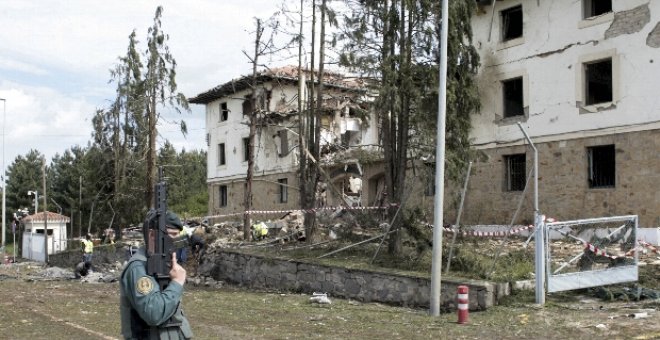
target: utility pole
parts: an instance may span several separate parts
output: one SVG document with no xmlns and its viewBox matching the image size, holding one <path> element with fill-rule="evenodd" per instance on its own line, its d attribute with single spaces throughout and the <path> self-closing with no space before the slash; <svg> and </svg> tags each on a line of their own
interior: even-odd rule
<svg viewBox="0 0 660 340">
<path fill-rule="evenodd" d="M 2 233 L 2 242 L 1 247 L 4 249 L 6 242 L 5 243 L 6 225 L 6 182 L 5 175 L 6 177 L 5 166 L 5 136 L 6 114 L 6 101 L 4 98 L 0 98 L 3 102 L 3 116 L 2 139 L 2 193 L 2 225 L 1 229 Z"/>
<path fill-rule="evenodd" d="M 79 211 L 79 238 L 82 238 L 82 210 L 81 212 L 82 206 L 82 201 L 81 197 L 82 187 L 82 176 L 80 176 L 79 179 L 79 207 L 78 205 Z"/>
<path fill-rule="evenodd" d="M 446 104 L 447 64 L 448 14 L 448 0 L 442 0 L 441 16 L 441 35 L 440 39 L 441 46 L 439 74 L 439 102 L 437 123 L 436 152 L 436 156 L 434 215 L 432 262 L 431 291 L 430 312 L 432 316 L 440 316 L 442 249 L 443 227 L 444 171 L 445 143 Z"/>
<path fill-rule="evenodd" d="M 48 227 L 47 222 L 48 218 L 47 209 L 47 204 L 46 181 L 46 171 L 45 156 L 42 159 L 42 168 L 43 200 L 43 204 L 44 226 L 44 262 L 48 264 L 48 248 L 47 244 L 48 238 Z"/>
</svg>

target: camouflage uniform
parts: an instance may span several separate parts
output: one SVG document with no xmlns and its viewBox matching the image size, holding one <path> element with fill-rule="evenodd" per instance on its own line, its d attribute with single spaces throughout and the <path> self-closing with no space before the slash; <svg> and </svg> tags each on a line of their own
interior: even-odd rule
<svg viewBox="0 0 660 340">
<path fill-rule="evenodd" d="M 121 328 L 122 334 L 125 339 L 191 339 L 193 335 L 189 324 L 181 308 L 180 303 L 183 293 L 183 286 L 172 280 L 162 292 L 156 280 L 146 273 L 146 261 L 145 250 L 141 247 L 126 265 L 121 276 L 120 300 Z"/>
</svg>

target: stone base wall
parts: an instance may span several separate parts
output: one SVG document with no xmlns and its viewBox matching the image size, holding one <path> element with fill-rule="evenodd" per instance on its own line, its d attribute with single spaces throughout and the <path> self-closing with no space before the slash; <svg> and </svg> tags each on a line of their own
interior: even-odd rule
<svg viewBox="0 0 660 340">
<path fill-rule="evenodd" d="M 228 251 L 219 250 L 205 255 L 204 261 L 198 269 L 198 274 L 234 284 L 250 288 L 297 292 L 309 294 L 316 292 L 328 293 L 330 297 L 338 297 L 368 302 L 378 302 L 413 307 L 429 307 L 431 279 L 424 278 L 318 265 L 294 261 L 274 259 Z M 441 295 L 441 303 L 444 308 L 455 308 L 456 290 L 459 285 L 469 285 L 470 310 L 484 310 L 496 304 L 498 298 L 509 294 L 508 284 L 498 284 L 481 281 L 461 281 L 443 278 L 442 282 Z"/>
<path fill-rule="evenodd" d="M 252 203 L 254 210 L 284 210 L 299 209 L 299 181 L 295 173 L 284 173 L 280 174 L 260 176 L 255 175 L 252 185 L 253 198 Z M 210 196 L 209 203 L 209 207 L 210 215 L 224 215 L 238 213 L 240 214 L 230 218 L 211 218 L 209 222 L 212 223 L 224 222 L 229 220 L 242 221 L 244 209 L 244 202 L 245 178 L 230 181 L 216 182 L 209 184 L 208 188 Z M 284 203 L 280 202 L 280 187 L 278 180 L 287 178 L 287 201 Z M 221 185 L 226 185 L 228 190 L 227 199 L 227 206 L 223 207 L 219 207 L 219 194 Z M 279 215 L 268 215 L 267 218 L 279 218 Z"/>
<path fill-rule="evenodd" d="M 568 220 L 608 216 L 631 215 L 638 215 L 640 227 L 660 227 L 660 129 L 630 133 L 615 134 L 604 136 L 535 144 L 538 150 L 539 160 L 539 210 L 545 215 L 560 220 Z M 482 150 L 487 157 L 487 161 L 474 163 L 465 202 L 464 211 L 461 221 L 465 224 L 508 224 L 516 209 L 521 191 L 509 192 L 505 191 L 505 171 L 504 156 L 513 154 L 526 153 L 526 172 L 533 168 L 533 152 L 524 146 L 514 146 Z M 615 148 L 615 188 L 589 188 L 587 147 L 613 144 Z M 533 199 L 533 184 L 530 184 L 521 212 L 519 222 L 523 224 L 532 223 Z M 451 215 L 455 214 L 454 209 L 446 212 Z"/>
</svg>

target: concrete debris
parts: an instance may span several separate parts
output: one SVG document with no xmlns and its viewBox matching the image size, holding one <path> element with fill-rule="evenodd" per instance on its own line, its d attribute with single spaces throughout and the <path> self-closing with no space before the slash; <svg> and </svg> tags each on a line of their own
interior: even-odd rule
<svg viewBox="0 0 660 340">
<path fill-rule="evenodd" d="M 318 293 L 314 292 L 312 297 L 310 298 L 310 302 L 321 304 L 331 304 L 331 302 L 329 298 L 327 297 L 327 293 Z"/>
<path fill-rule="evenodd" d="M 224 286 L 224 282 L 215 280 L 211 277 L 207 276 L 198 276 L 196 277 L 188 278 L 188 282 L 195 286 L 206 287 L 217 289 L 219 289 L 223 287 Z"/>
</svg>

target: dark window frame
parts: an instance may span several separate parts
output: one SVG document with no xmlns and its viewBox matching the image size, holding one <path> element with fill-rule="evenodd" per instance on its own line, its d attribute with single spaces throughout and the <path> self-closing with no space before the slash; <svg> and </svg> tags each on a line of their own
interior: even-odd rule
<svg viewBox="0 0 660 340">
<path fill-rule="evenodd" d="M 502 41 L 504 42 L 520 38 L 524 36 L 523 27 L 523 9 L 522 4 L 516 6 L 505 9 L 500 12 L 500 17 L 502 26 L 501 29 L 501 33 Z"/>
<path fill-rule="evenodd" d="M 219 121 L 222 122 L 227 121 L 228 119 L 229 110 L 227 104 L 227 102 L 221 102 L 219 107 L 220 107 Z"/>
<path fill-rule="evenodd" d="M 606 14 L 612 12 L 612 0 L 583 0 L 583 18 L 586 19 Z"/>
<path fill-rule="evenodd" d="M 243 160 L 244 162 L 249 161 L 250 157 L 249 138 L 250 137 L 244 137 L 246 138 L 242 138 L 243 150 Z"/>
<path fill-rule="evenodd" d="M 228 189 L 227 185 L 221 185 L 220 184 L 218 194 L 219 192 L 219 207 L 227 207 L 228 203 Z"/>
<path fill-rule="evenodd" d="M 583 63 L 584 85 L 583 83 L 584 89 L 585 105 L 595 105 L 605 103 L 613 102 L 614 82 L 613 62 L 612 57 L 608 58 L 591 61 Z"/>
<path fill-rule="evenodd" d="M 277 180 L 279 187 L 279 203 L 287 203 L 288 201 L 288 179 L 286 178 L 282 178 Z"/>
<path fill-rule="evenodd" d="M 525 187 L 526 183 L 527 176 L 526 161 L 526 153 L 520 154 L 513 154 L 504 156 L 505 171 L 505 190 L 510 192 L 519 191 L 523 191 Z"/>
<path fill-rule="evenodd" d="M 503 117 L 505 118 L 521 116 L 525 116 L 524 105 L 524 78 L 521 76 L 507 79 L 501 81 L 502 93 Z"/>
<path fill-rule="evenodd" d="M 218 146 L 218 154 L 217 152 L 218 160 L 218 166 L 226 165 L 226 147 L 225 143 L 219 143 Z"/>
<path fill-rule="evenodd" d="M 592 146 L 587 148 L 588 168 L 588 182 L 589 188 L 612 188 L 616 187 L 616 153 L 614 144 L 610 144 L 608 145 L 604 145 Z"/>
</svg>

